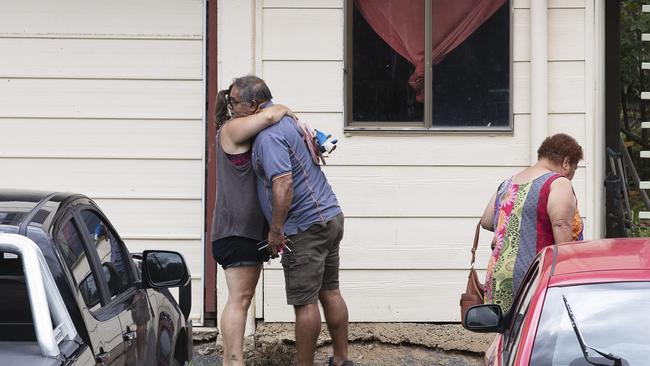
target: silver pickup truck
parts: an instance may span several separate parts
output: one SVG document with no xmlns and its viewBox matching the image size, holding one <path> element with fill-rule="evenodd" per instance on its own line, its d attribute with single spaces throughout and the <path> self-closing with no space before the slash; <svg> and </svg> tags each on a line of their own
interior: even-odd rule
<svg viewBox="0 0 650 366">
<path fill-rule="evenodd" d="M 188 318 L 190 309 L 189 274 L 183 258 L 178 252 L 153 250 L 131 255 L 114 228 L 93 201 L 80 194 L 0 190 L 0 365 L 184 365 L 192 359 L 192 323 Z M 178 303 L 167 289 L 180 286 L 180 298 Z"/>
</svg>

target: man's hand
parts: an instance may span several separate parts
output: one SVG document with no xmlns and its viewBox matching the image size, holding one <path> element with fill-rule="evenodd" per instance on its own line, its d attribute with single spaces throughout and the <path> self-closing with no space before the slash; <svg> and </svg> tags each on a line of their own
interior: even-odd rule
<svg viewBox="0 0 650 366">
<path fill-rule="evenodd" d="M 279 232 L 269 231 L 267 238 L 268 242 L 268 249 L 271 254 L 271 258 L 276 258 L 280 255 L 278 253 L 280 248 L 285 244 L 285 237 L 283 232 Z"/>
</svg>

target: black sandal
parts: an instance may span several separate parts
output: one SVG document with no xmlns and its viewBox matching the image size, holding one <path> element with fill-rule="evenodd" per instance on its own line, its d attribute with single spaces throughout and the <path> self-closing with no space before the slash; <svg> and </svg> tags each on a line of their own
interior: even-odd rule
<svg viewBox="0 0 650 366">
<path fill-rule="evenodd" d="M 344 360 L 341 364 L 340 366 L 353 366 L 355 365 L 352 361 L 348 360 Z M 334 363 L 333 357 L 329 357 L 327 365 L 330 366 L 336 366 Z"/>
</svg>

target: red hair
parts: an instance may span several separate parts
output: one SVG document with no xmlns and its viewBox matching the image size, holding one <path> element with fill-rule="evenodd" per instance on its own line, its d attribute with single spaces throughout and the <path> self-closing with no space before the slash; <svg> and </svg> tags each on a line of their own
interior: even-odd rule
<svg viewBox="0 0 650 366">
<path fill-rule="evenodd" d="M 563 163 L 565 157 L 568 157 L 571 164 L 576 164 L 583 159 L 583 151 L 581 147 L 573 137 L 563 133 L 559 133 L 554 135 L 553 135 L 546 138 L 537 151 L 538 159 L 545 158 L 559 164 Z"/>
</svg>

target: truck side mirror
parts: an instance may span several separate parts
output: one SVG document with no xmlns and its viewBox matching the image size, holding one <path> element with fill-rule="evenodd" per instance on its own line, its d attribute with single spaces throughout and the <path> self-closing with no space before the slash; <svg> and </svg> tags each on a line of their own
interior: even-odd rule
<svg viewBox="0 0 650 366">
<path fill-rule="evenodd" d="M 182 287 L 188 284 L 190 280 L 190 275 L 182 255 L 176 252 L 170 251 L 159 251 L 143 251 L 143 278 L 147 286 L 153 288 L 161 288 Z"/>
</svg>

